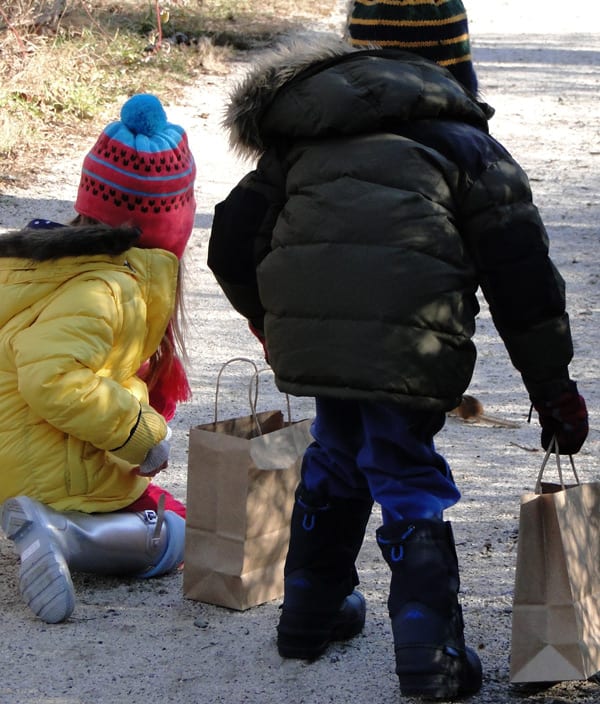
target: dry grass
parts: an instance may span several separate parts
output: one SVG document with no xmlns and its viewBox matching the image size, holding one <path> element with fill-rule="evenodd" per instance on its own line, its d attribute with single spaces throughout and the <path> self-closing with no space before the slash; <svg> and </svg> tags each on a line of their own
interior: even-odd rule
<svg viewBox="0 0 600 704">
<path fill-rule="evenodd" d="M 35 175 L 34 163 L 38 165 L 55 150 L 79 145 L 97 130 L 97 124 L 114 117 L 116 104 L 135 92 L 152 92 L 172 100 L 201 73 L 219 74 L 227 71 L 228 61 L 234 53 L 270 43 L 276 36 L 298 25 L 305 26 L 306 20 L 319 12 L 326 16 L 333 11 L 335 0 L 317 4 L 308 0 L 174 0 L 160 4 L 160 20 L 157 16 L 157 3 L 146 0 L 98 0 L 4 0 L 0 6 L 0 191 L 4 181 L 21 183 Z"/>
</svg>

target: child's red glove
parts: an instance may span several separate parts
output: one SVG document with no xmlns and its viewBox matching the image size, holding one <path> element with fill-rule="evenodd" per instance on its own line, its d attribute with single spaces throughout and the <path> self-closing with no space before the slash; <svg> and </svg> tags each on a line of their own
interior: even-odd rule
<svg viewBox="0 0 600 704">
<path fill-rule="evenodd" d="M 533 400 L 533 404 L 539 415 L 539 421 L 542 428 L 541 439 L 542 447 L 546 450 L 550 444 L 552 437 L 556 436 L 559 454 L 576 454 L 581 448 L 588 434 L 589 429 L 588 416 L 585 400 L 578 392 L 575 381 L 570 381 L 568 390 L 560 394 L 557 398 L 547 401 Z"/>
</svg>

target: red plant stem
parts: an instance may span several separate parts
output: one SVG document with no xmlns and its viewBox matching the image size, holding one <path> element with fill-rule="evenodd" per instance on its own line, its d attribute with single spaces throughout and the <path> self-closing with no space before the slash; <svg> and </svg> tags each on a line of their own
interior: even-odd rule
<svg viewBox="0 0 600 704">
<path fill-rule="evenodd" d="M 0 7 L 0 14 L 5 21 L 7 26 L 14 35 L 16 39 L 18 45 L 22 53 L 24 58 L 27 56 L 27 51 L 23 42 L 19 34 L 16 30 L 12 25 L 2 7 Z"/>
</svg>

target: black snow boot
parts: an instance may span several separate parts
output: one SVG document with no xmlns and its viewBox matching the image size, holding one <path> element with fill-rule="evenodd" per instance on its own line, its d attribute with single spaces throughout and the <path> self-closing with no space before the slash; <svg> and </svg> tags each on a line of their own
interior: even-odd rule
<svg viewBox="0 0 600 704">
<path fill-rule="evenodd" d="M 377 529 L 377 541 L 392 572 L 388 605 L 395 646 L 396 667 L 402 695 L 433 699 L 450 699 L 468 696 L 478 691 L 482 682 L 481 662 L 475 652 L 465 646 L 462 611 L 458 602 L 459 572 L 453 536 L 450 523 L 439 520 L 420 519 L 399 522 Z"/>
<path fill-rule="evenodd" d="M 349 639 L 361 632 L 365 621 L 366 607 L 363 595 L 354 589 L 359 583 L 355 565 L 372 507 L 372 501 L 350 500 L 325 497 L 309 492 L 300 484 L 297 491 L 291 522 L 290 543 L 284 571 L 284 599 L 278 628 L 277 645 L 281 657 L 311 660 L 318 658 L 332 641 Z"/>
</svg>

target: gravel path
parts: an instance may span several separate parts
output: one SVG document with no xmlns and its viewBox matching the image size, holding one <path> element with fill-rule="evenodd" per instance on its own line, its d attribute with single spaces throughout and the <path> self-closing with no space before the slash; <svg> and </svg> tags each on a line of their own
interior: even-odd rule
<svg viewBox="0 0 600 704">
<path fill-rule="evenodd" d="M 75 575 L 78 604 L 68 623 L 50 627 L 35 619 L 21 603 L 16 586 L 18 564 L 9 542 L 0 537 L 0 622 L 5 644 L 0 651 L 0 703 L 7 704 L 108 704 L 154 702 L 185 704 L 277 704 L 288 701 L 306 704 L 344 703 L 357 700 L 391 704 L 399 699 L 386 606 L 388 575 L 373 538 L 380 517 L 375 511 L 358 564 L 369 611 L 364 633 L 347 644 L 331 647 L 322 659 L 311 665 L 279 659 L 274 643 L 278 601 L 239 613 L 183 599 L 181 573 L 157 581 L 139 582 Z M 468 4 L 474 53 L 483 97 L 498 110 L 490 128 L 529 173 L 536 201 L 549 229 L 553 257 L 566 280 L 576 351 L 572 372 L 588 402 L 593 430 L 576 463 L 584 481 L 600 480 L 600 397 L 598 349 L 600 344 L 598 195 L 600 191 L 600 33 L 583 33 L 594 25 L 581 3 L 572 3 L 572 17 L 551 16 L 542 0 L 531 0 L 525 12 L 517 0 L 472 0 Z M 518 422 L 515 429 L 492 423 L 466 423 L 451 417 L 438 439 L 439 449 L 448 457 L 464 499 L 446 515 L 454 524 L 461 566 L 462 594 L 468 642 L 478 649 L 484 668 L 484 685 L 473 704 L 503 704 L 514 701 L 590 704 L 600 701 L 600 686 L 590 682 L 562 683 L 548 690 L 517 691 L 508 684 L 510 622 L 520 493 L 531 489 L 541 461 L 538 424 L 527 425 L 528 401 L 518 375 L 512 369 L 484 305 L 478 327 L 479 359 L 470 392 L 480 398 L 488 414 Z M 185 126 L 198 163 L 198 214 L 187 263 L 194 401 L 181 408 L 175 420 L 172 463 L 160 481 L 181 499 L 186 499 L 187 437 L 190 426 L 212 420 L 215 379 L 222 362 L 239 355 L 261 362 L 260 348 L 222 296 L 205 264 L 213 208 L 252 165 L 240 163 L 229 153 L 220 122 L 228 90 L 252 62 L 252 55 L 233 60 L 227 77 L 202 77 L 181 103 L 168 109 L 170 119 Z M 13 190 L 0 195 L 0 228 L 19 227 L 35 216 L 69 219 L 83 153 L 67 153 L 42 182 L 27 191 Z M 245 368 L 233 369 L 226 375 L 220 407 L 223 416 L 246 413 Z M 261 382 L 261 408 L 282 407 L 282 399 L 267 379 Z M 292 400 L 296 418 L 312 414 L 311 400 Z M 329 28 L 339 32 L 343 5 Z"/>
</svg>

